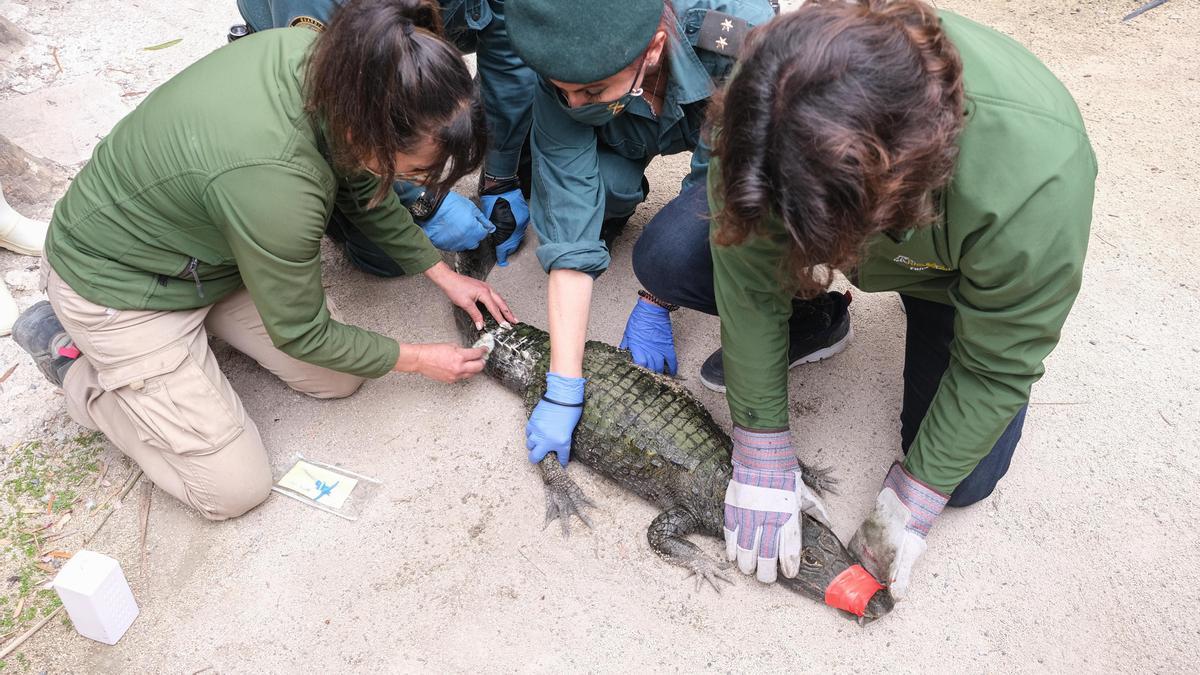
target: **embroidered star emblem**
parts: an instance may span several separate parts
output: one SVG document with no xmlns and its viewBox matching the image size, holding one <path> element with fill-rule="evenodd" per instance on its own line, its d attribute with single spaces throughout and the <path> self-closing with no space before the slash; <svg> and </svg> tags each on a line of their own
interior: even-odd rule
<svg viewBox="0 0 1200 675">
<path fill-rule="evenodd" d="M 728 42 L 723 36 L 717 39 L 715 44 L 718 49 L 724 50 L 728 46 Z"/>
<path fill-rule="evenodd" d="M 732 20 L 726 19 L 721 22 L 722 30 L 727 32 L 732 30 L 733 26 Z"/>
</svg>

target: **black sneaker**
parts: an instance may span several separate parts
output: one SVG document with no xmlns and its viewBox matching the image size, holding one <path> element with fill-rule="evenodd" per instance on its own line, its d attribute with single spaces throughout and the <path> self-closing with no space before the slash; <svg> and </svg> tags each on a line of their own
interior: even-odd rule
<svg viewBox="0 0 1200 675">
<path fill-rule="evenodd" d="M 852 298 L 849 293 L 828 292 L 811 301 L 795 301 L 793 315 L 790 321 L 789 369 L 805 363 L 812 363 L 829 358 L 843 351 L 852 339 L 853 335 L 848 308 Z M 716 349 L 701 366 L 700 380 L 707 388 L 722 393 L 726 391 L 724 376 L 722 349 Z"/>
<path fill-rule="evenodd" d="M 54 313 L 49 301 L 42 301 L 35 304 L 21 314 L 13 325 L 12 338 L 20 347 L 30 354 L 39 369 L 51 383 L 61 387 L 68 369 L 79 355 L 78 350 Z"/>
</svg>

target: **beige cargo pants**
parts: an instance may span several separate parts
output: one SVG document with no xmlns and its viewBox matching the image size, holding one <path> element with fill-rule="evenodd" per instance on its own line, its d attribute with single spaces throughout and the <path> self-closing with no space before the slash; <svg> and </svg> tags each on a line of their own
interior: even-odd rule
<svg viewBox="0 0 1200 675">
<path fill-rule="evenodd" d="M 83 426 L 103 432 L 114 445 L 136 462 L 156 485 L 213 521 L 239 516 L 267 499 L 273 479 L 267 454 L 254 421 L 248 418 L 239 397 L 221 371 L 207 341 L 210 334 L 221 338 L 298 391 L 317 398 L 337 398 L 352 395 L 362 383 L 362 378 L 305 363 L 275 349 L 245 288 L 209 307 L 180 311 L 112 310 L 88 301 L 73 291 L 43 260 L 48 296 L 55 313 L 83 355 L 68 369 L 64 389 L 70 416 Z"/>
</svg>

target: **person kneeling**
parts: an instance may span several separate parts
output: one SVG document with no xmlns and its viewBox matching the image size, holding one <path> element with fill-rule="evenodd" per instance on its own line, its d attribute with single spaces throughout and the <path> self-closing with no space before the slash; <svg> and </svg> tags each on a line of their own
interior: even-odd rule
<svg viewBox="0 0 1200 675">
<path fill-rule="evenodd" d="M 515 321 L 503 300 L 487 284 L 453 273 L 390 189 L 396 177 L 426 175 L 435 186 L 449 185 L 479 166 L 486 149 L 482 112 L 470 74 L 457 51 L 416 20 L 428 2 L 351 1 L 336 14 L 326 34 L 297 29 L 263 32 L 214 51 L 158 88 L 104 139 L 54 211 L 43 262 L 49 300 L 28 309 L 14 325 L 14 336 L 52 382 L 63 387 L 70 415 L 80 424 L 101 431 L 161 488 L 214 521 L 239 516 L 266 499 L 273 479 L 262 439 L 209 348 L 208 335 L 220 337 L 302 393 L 322 399 L 349 396 L 367 379 L 405 370 L 450 383 L 482 371 L 484 351 L 447 344 L 408 344 L 340 322 L 321 285 L 320 242 L 336 206 L 409 272 L 422 272 L 480 323 L 479 301 L 501 322 Z"/>
</svg>

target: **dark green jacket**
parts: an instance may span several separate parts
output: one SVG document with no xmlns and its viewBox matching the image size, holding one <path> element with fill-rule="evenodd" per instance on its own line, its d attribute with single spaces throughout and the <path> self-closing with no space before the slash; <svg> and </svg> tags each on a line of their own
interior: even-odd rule
<svg viewBox="0 0 1200 675">
<path fill-rule="evenodd" d="M 949 12 L 940 12 L 945 29 L 962 56 L 967 117 L 954 177 L 944 196 L 942 222 L 907 232 L 901 237 L 880 236 L 870 242 L 855 283 L 866 291 L 895 291 L 953 306 L 957 312 L 949 367 L 906 458 L 906 468 L 920 479 L 948 494 L 975 468 L 1029 397 L 1031 385 L 1043 375 L 1043 360 L 1053 350 L 1080 286 L 1090 224 L 1097 166 L 1079 112 L 1069 93 L 1035 57 L 1008 37 Z M 721 321 L 728 403 L 735 423 L 750 428 L 787 428 L 787 326 L 793 290 L 780 283 L 778 272 L 789 243 L 780 223 L 775 220 L 762 224 L 762 234 L 734 247 L 713 246 L 714 278 Z M 716 170 L 710 172 L 710 206 L 717 212 L 721 195 Z"/>
<path fill-rule="evenodd" d="M 335 204 L 407 271 L 418 274 L 440 261 L 440 256 L 391 191 L 378 208 L 365 208 L 379 181 L 368 175 L 340 176 L 331 167 L 323 134 L 303 110 L 302 84 L 306 56 L 317 35 L 308 29 L 290 28 L 256 34 L 216 50 L 157 88 L 97 146 L 91 159 L 56 206 L 45 248 L 51 265 L 73 289 L 88 300 L 115 309 L 184 310 L 210 305 L 245 285 L 253 297 L 275 346 L 291 356 L 329 368 L 368 377 L 379 377 L 393 368 L 399 351 L 395 340 L 330 319 L 321 282 L 320 243 Z"/>
<path fill-rule="evenodd" d="M 775 15 L 767 0 L 672 0 L 679 24 L 666 49 L 669 78 L 661 111 L 656 116 L 643 98 L 638 98 L 610 122 L 595 128 L 572 119 L 558 89 L 543 79 L 534 93 L 531 145 L 533 150 L 533 184 L 530 207 L 539 242 L 537 255 L 545 271 L 570 268 L 597 276 L 609 267 L 610 255 L 600 235 L 605 208 L 606 188 L 600 168 L 599 145 L 630 161 L 630 167 L 647 165 L 655 156 L 694 151 L 689 175 L 684 180 L 684 186 L 705 181 L 710 150 L 703 144 L 701 129 L 714 84 L 729 74 L 735 60 L 694 43 L 707 10 L 724 12 L 746 20 L 751 26 L 766 23 Z"/>
</svg>

